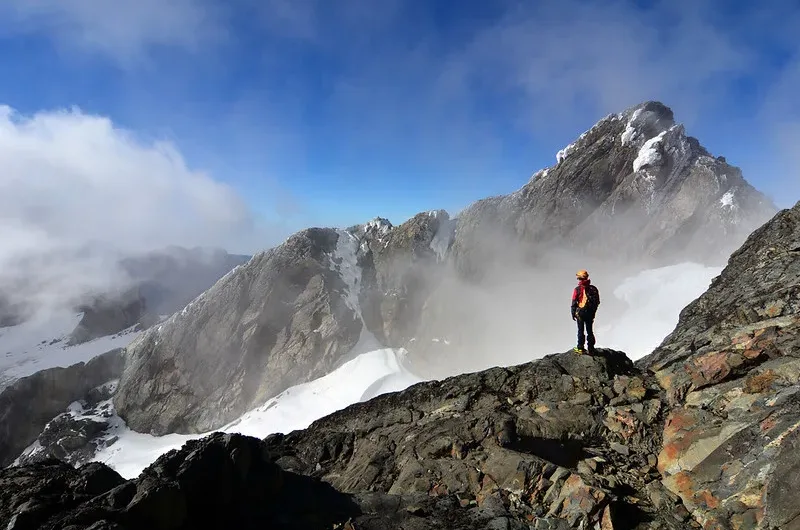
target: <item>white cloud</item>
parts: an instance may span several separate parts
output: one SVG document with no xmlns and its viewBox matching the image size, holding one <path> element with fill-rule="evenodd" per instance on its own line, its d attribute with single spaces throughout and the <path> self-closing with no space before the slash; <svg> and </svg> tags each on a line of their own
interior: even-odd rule
<svg viewBox="0 0 800 530">
<path fill-rule="evenodd" d="M 685 2 L 656 3 L 646 10 L 628 1 L 614 0 L 595 3 L 568 0 L 561 3 L 524 3 L 509 11 L 495 23 L 478 31 L 470 44 L 452 57 L 442 76 L 451 91 L 454 79 L 462 78 L 457 90 L 466 90 L 477 79 L 492 79 L 494 88 L 529 111 L 520 114 L 529 127 L 551 134 L 553 123 L 573 130 L 576 120 L 582 123 L 649 99 L 660 99 L 680 110 L 683 121 L 700 108 L 724 99 L 721 92 L 729 82 L 752 67 L 754 56 L 734 34 L 724 31 L 711 22 L 708 13 Z"/>
<path fill-rule="evenodd" d="M 102 287 L 119 281 L 112 259 L 116 252 L 132 253 L 177 244 L 187 246 L 216 246 L 234 250 L 255 250 L 254 244 L 267 245 L 269 237 L 257 229 L 256 221 L 246 205 L 230 187 L 201 172 L 190 169 L 174 146 L 161 142 L 144 142 L 128 131 L 115 127 L 107 118 L 85 114 L 78 110 L 37 113 L 32 116 L 21 116 L 6 106 L 0 106 L 0 214 L 0 290 L 11 291 L 24 300 L 39 296 L 64 300 L 83 291 L 87 286 Z"/>
<path fill-rule="evenodd" d="M 138 61 L 144 57 L 149 48 L 160 46 L 173 46 L 196 51 L 203 41 L 220 37 L 222 30 L 221 11 L 209 0 L 4 0 L 0 5 L 0 28 L 7 32 L 44 33 L 66 47 L 86 51 L 103 53 L 123 62 Z"/>
</svg>

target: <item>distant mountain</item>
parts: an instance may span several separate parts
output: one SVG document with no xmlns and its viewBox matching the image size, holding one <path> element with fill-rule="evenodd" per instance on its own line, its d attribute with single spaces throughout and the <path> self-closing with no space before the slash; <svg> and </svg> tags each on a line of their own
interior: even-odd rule
<svg viewBox="0 0 800 530">
<path fill-rule="evenodd" d="M 232 269 L 248 260 L 250 256 L 229 254 L 223 250 L 198 248 L 189 249 L 175 246 L 142 254 L 125 256 L 112 249 L 104 248 L 80 249 L 70 254 L 63 251 L 46 259 L 56 268 L 60 259 L 70 264 L 70 259 L 87 259 L 105 265 L 109 270 L 104 272 L 108 277 L 103 290 L 98 290 L 89 280 L 84 291 L 75 286 L 70 293 L 73 310 L 84 313 L 84 317 L 69 339 L 69 345 L 79 344 L 97 338 L 114 334 L 138 324 L 143 329 L 158 321 L 161 316 L 168 315 L 184 307 Z M 22 282 L 16 282 L 5 286 L 6 293 L 0 292 L 0 327 L 19 325 L 37 312 L 37 275 L 40 270 L 33 262 L 29 268 L 32 272 L 21 277 Z M 27 302 L 22 294 L 30 292 L 34 299 Z M 38 256 L 36 261 L 43 261 L 44 257 Z M 50 289 L 57 290 L 57 284 Z M 72 272 L 78 277 L 80 272 Z M 11 292 L 15 287 L 19 292 Z"/>
<path fill-rule="evenodd" d="M 719 264 L 753 230 L 777 209 L 722 158 L 714 158 L 674 120 L 671 110 L 660 103 L 648 102 L 604 119 L 557 155 L 557 165 L 539 172 L 515 194 L 478 201 L 453 220 L 443 211 L 422 212 L 398 227 L 381 218 L 344 230 L 313 228 L 294 235 L 284 244 L 259 255 L 224 278 L 183 311 L 138 338 L 128 349 L 128 362 L 113 403 L 132 428 L 157 434 L 202 432 L 225 423 L 290 386 L 321 376 L 362 350 L 383 347 L 407 348 L 423 377 L 449 375 L 515 359 L 508 351 L 527 359 L 552 345 L 541 334 L 570 337 L 572 323 L 555 309 L 575 270 L 594 262 L 593 271 L 620 275 L 686 260 Z"/>
<path fill-rule="evenodd" d="M 691 260 L 721 265 L 753 230 L 768 220 L 777 210 L 771 201 L 745 181 L 739 169 L 728 164 L 723 157 L 714 157 L 694 138 L 686 135 L 683 125 L 676 123 L 672 111 L 661 103 L 647 102 L 605 118 L 556 155 L 557 165 L 536 172 L 527 184 L 512 194 L 478 201 L 460 214 L 450 256 L 457 270 L 466 276 L 483 276 L 494 267 L 507 270 L 509 260 L 545 264 L 554 262 L 566 252 L 588 259 L 612 263 L 660 266 Z"/>
</svg>

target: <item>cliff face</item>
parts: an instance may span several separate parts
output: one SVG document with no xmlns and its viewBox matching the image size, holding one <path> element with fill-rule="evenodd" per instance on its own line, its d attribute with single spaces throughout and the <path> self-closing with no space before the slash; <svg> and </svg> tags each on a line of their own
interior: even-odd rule
<svg viewBox="0 0 800 530">
<path fill-rule="evenodd" d="M 354 300 L 356 296 L 343 278 L 355 275 L 355 241 L 345 232 L 323 229 L 309 229 L 293 236 L 282 245 L 254 257 L 245 265 L 236 268 L 184 309 L 146 332 L 127 348 L 126 366 L 114 399 L 115 408 L 132 429 L 155 434 L 205 432 L 230 421 L 288 387 L 323 375 L 356 345 L 362 328 Z"/>
<path fill-rule="evenodd" d="M 683 310 L 677 327 L 652 354 L 638 363 L 652 372 L 667 393 L 666 403 L 670 410 L 663 432 L 664 444 L 658 459 L 664 482 L 709 527 L 797 528 L 800 523 L 800 508 L 794 500 L 798 474 L 798 428 L 800 421 L 800 251 L 800 204 L 781 212 L 768 223 L 753 233 L 742 247 L 731 256 L 728 265 L 707 292 Z"/>
</svg>

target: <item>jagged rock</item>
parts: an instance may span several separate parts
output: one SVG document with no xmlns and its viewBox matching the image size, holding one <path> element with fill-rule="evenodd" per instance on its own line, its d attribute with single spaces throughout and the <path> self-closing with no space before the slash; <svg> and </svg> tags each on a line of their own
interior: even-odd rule
<svg viewBox="0 0 800 530">
<path fill-rule="evenodd" d="M 645 497 L 634 502 L 628 491 L 644 491 L 651 480 L 647 456 L 658 452 L 660 439 L 649 434 L 643 406 L 638 414 L 629 408 L 610 407 L 601 387 L 618 376 L 652 382 L 651 377 L 638 372 L 623 353 L 603 349 L 597 356 L 555 354 L 529 364 L 452 377 L 442 381 L 419 383 L 400 393 L 387 394 L 350 407 L 313 423 L 308 429 L 284 435 L 272 435 L 265 440 L 275 460 L 283 469 L 318 477 L 344 492 L 374 491 L 398 494 L 456 495 L 462 502 L 483 507 L 501 507 L 518 520 L 534 524 L 535 528 L 594 528 L 594 524 L 617 524 L 619 528 L 646 528 L 647 521 L 660 520 L 666 528 L 681 528 L 671 515 L 673 506 L 656 507 Z M 593 456 L 595 469 L 602 462 L 603 476 L 581 463 Z M 658 398 L 658 393 L 650 389 L 639 399 Z M 613 449 L 619 443 L 629 452 L 624 456 Z M 587 394 L 592 400 L 579 399 Z"/>
<path fill-rule="evenodd" d="M 386 346 L 401 347 L 412 338 L 418 326 L 422 307 L 430 292 L 437 284 L 444 269 L 440 265 L 451 242 L 454 224 L 445 210 L 419 213 L 397 228 L 377 220 L 358 228 L 363 241 L 360 247 L 359 263 L 364 269 L 364 280 L 359 294 L 365 323 L 370 331 Z"/>
<path fill-rule="evenodd" d="M 683 310 L 677 327 L 652 354 L 638 363 L 652 372 L 666 392 L 670 409 L 663 430 L 664 443 L 657 462 L 667 488 L 679 496 L 705 528 L 795 528 L 800 520 L 800 511 L 793 492 L 797 474 L 797 436 L 800 419 L 800 303 L 797 296 L 800 291 L 800 205 L 782 211 L 748 238 L 744 245 L 731 256 L 728 265 L 704 294 Z"/>
<path fill-rule="evenodd" d="M 117 411 L 134 430 L 156 434 L 207 432 L 237 418 L 246 411 L 291 386 L 322 376 L 355 346 L 363 326 L 356 312 L 356 295 L 342 277 L 356 281 L 355 256 L 357 241 L 346 233 L 327 229 L 309 229 L 294 235 L 282 245 L 253 257 L 247 264 L 234 270 L 184 309 L 143 334 L 127 348 L 127 363 L 113 402 Z"/>
<path fill-rule="evenodd" d="M 92 389 L 120 375 L 124 364 L 121 350 L 116 349 L 99 356 L 85 363 L 78 363 L 67 368 L 60 367 L 43 370 L 17 380 L 0 392 L 0 466 L 7 466 L 29 445 L 34 442 L 50 420 L 64 411 L 72 402 L 82 398 Z"/>
<path fill-rule="evenodd" d="M 725 259 L 752 231 L 775 213 L 775 206 L 743 179 L 740 170 L 709 154 L 696 139 L 686 136 L 682 125 L 676 124 L 671 109 L 658 102 L 647 102 L 617 114 L 609 115 L 558 154 L 556 166 L 537 172 L 525 186 L 513 194 L 478 201 L 459 215 L 451 256 L 457 270 L 466 276 L 481 277 L 497 266 L 502 271 L 510 260 L 543 263 L 551 253 L 560 256 L 565 248 L 581 249 L 582 255 L 625 264 L 631 259 L 654 266 L 685 261 L 717 262 Z M 508 250 L 510 241 L 521 246 L 515 253 Z"/>
<path fill-rule="evenodd" d="M 50 461 L 21 468 L 11 468 L 0 471 L 0 526 L 15 530 L 32 529 L 50 530 L 115 528 L 119 530 L 221 528 L 258 529 L 262 528 L 379 530 L 387 528 L 438 529 L 502 528 L 521 530 L 526 527 L 499 506 L 492 510 L 472 506 L 461 507 L 456 496 L 403 495 L 399 496 L 376 493 L 345 494 L 316 479 L 285 471 L 272 462 L 262 441 L 239 435 L 224 435 L 217 433 L 204 439 L 189 442 L 180 449 L 162 456 L 136 479 L 126 482 L 103 464 L 91 464 L 76 470 L 67 465 Z"/>
</svg>

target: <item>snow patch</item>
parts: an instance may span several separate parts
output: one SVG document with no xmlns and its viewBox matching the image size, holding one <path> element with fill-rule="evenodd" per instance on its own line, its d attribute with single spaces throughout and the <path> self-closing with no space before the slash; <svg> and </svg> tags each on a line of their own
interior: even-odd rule
<svg viewBox="0 0 800 530">
<path fill-rule="evenodd" d="M 722 207 L 726 207 L 732 209 L 736 208 L 736 205 L 734 201 L 734 191 L 729 189 L 720 199 L 720 203 Z"/>
<path fill-rule="evenodd" d="M 557 163 L 560 163 L 573 153 L 576 147 L 577 143 L 581 141 L 588 133 L 588 131 L 580 135 L 578 139 L 574 142 L 568 145 L 564 148 L 557 152 L 556 157 Z"/>
<path fill-rule="evenodd" d="M 621 142 L 623 146 L 633 141 L 638 134 L 638 131 L 634 125 L 634 124 L 641 114 L 643 109 L 639 108 L 640 109 L 635 110 L 627 123 L 626 128 L 621 137 Z"/>
<path fill-rule="evenodd" d="M 360 355 L 346 363 L 336 370 L 316 380 L 292 387 L 236 420 L 216 431 L 241 434 L 262 438 L 274 433 L 288 433 L 294 430 L 306 428 L 314 421 L 353 404 L 389 392 L 399 391 L 422 381 L 409 370 L 406 350 L 381 349 Z M 160 437 L 131 431 L 122 419 L 115 415 L 109 420 L 111 426 L 105 435 L 110 438 L 116 437 L 116 442 L 103 448 L 95 455 L 94 460 L 106 463 L 126 478 L 133 478 L 160 456 L 170 450 L 180 448 L 186 441 L 206 436 L 211 433 L 192 435 L 172 434 Z"/>
<path fill-rule="evenodd" d="M 381 235 L 385 236 L 393 229 L 393 225 L 386 219 L 377 217 L 365 223 L 363 230 L 365 234 L 373 231 Z"/>
<path fill-rule="evenodd" d="M 688 262 L 660 268 L 647 270 L 622 282 L 613 292 L 614 297 L 626 303 L 628 307 L 612 324 L 597 326 L 598 342 L 602 342 L 603 346 L 624 351 L 634 360 L 650 354 L 676 326 L 682 309 L 706 291 L 714 277 L 721 273 L 722 267 L 710 267 L 696 263 Z"/>
<path fill-rule="evenodd" d="M 633 163 L 633 168 L 634 172 L 638 172 L 643 168 L 648 166 L 659 165 L 663 160 L 662 156 L 659 150 L 659 146 L 666 132 L 664 130 L 662 133 L 646 141 L 640 149 L 636 158 Z"/>
<path fill-rule="evenodd" d="M 86 362 L 113 349 L 126 347 L 141 334 L 132 327 L 115 334 L 72 346 L 66 346 L 67 340 L 82 318 L 83 314 L 63 311 L 32 319 L 16 326 L 0 328 L 0 390 L 17 379 L 31 375 L 40 370 L 56 367 L 66 367 L 82 362 Z"/>
</svg>

